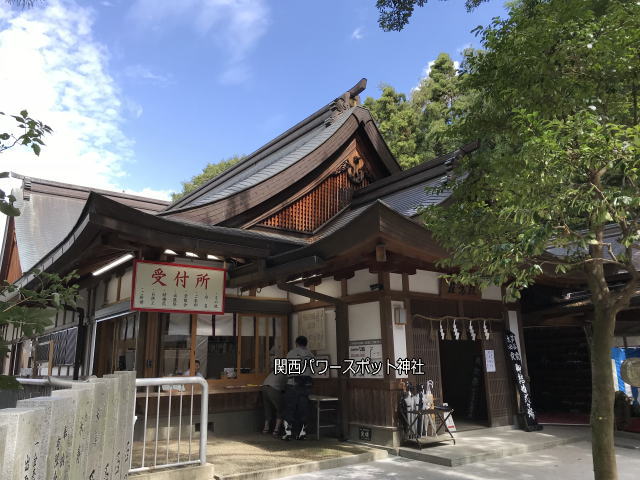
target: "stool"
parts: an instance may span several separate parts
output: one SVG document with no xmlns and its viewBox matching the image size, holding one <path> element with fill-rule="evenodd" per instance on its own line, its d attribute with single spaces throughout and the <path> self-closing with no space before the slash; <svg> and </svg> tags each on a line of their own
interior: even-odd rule
<svg viewBox="0 0 640 480">
<path fill-rule="evenodd" d="M 340 398 L 327 396 L 311 394 L 309 396 L 309 400 L 316 403 L 316 437 L 318 441 L 320 438 L 320 428 L 329 428 L 336 427 L 336 424 L 329 424 L 321 425 L 321 412 L 337 411 L 337 405 L 334 405 L 333 408 L 323 408 L 323 404 L 329 402 L 338 402 Z"/>
</svg>

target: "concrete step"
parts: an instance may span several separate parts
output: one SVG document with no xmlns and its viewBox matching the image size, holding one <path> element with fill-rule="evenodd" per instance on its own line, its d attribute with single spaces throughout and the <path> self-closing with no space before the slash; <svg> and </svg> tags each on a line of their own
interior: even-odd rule
<svg viewBox="0 0 640 480">
<path fill-rule="evenodd" d="M 589 439 L 590 432 L 588 427 L 569 427 L 547 426 L 540 432 L 526 432 L 514 429 L 487 429 L 464 432 L 455 435 L 457 444 L 434 444 L 421 449 L 411 448 L 407 444 L 397 449 L 397 455 L 407 458 L 452 467 L 536 451 Z"/>
<path fill-rule="evenodd" d="M 352 465 L 371 462 L 387 458 L 388 454 L 386 450 L 378 449 L 372 449 L 363 453 L 345 456 L 278 467 L 250 472 L 234 474 L 222 476 L 216 474 L 216 479 L 221 480 L 266 480 L 277 479 L 294 475 L 313 472 L 330 469 L 344 467 Z"/>
</svg>

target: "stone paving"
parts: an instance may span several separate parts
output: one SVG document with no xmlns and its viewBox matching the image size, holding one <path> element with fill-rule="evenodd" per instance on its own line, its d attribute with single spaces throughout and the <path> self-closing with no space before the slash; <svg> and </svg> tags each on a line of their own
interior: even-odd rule
<svg viewBox="0 0 640 480">
<path fill-rule="evenodd" d="M 373 450 L 367 447 L 346 442 L 339 442 L 334 439 L 295 441 L 287 442 L 257 433 L 220 438 L 210 434 L 208 438 L 207 461 L 213 465 L 216 477 L 227 477 L 232 475 L 286 467 L 303 463 L 314 462 L 367 453 Z M 176 441 L 167 442 L 160 437 L 158 448 L 158 463 L 170 463 L 177 461 L 178 446 Z M 141 442 L 134 442 L 133 457 L 133 468 L 141 465 L 142 449 Z M 145 454 L 145 464 L 153 463 L 155 451 L 149 438 Z M 188 458 L 188 437 L 181 439 L 180 451 L 182 462 Z M 198 458 L 198 433 L 192 437 L 191 456 L 194 460 Z"/>
<path fill-rule="evenodd" d="M 591 445 L 587 439 L 578 442 L 549 449 L 455 467 L 448 467 L 394 456 L 383 460 L 317 472 L 283 477 L 287 480 L 324 480 L 329 478 L 337 480 L 376 480 L 383 479 L 406 480 L 521 480 L 538 479 L 587 480 L 593 477 L 592 468 Z M 616 442 L 619 480 L 638 480 L 640 471 L 640 439 L 618 438 Z"/>
</svg>

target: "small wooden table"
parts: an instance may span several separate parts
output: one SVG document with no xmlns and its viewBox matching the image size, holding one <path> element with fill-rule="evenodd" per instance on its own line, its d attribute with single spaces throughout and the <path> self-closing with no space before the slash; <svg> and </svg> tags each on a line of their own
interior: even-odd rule
<svg viewBox="0 0 640 480">
<path fill-rule="evenodd" d="M 311 394 L 309 397 L 309 401 L 316 403 L 316 437 L 318 441 L 320 438 L 320 428 L 327 428 L 336 427 L 336 424 L 329 424 L 321 425 L 321 412 L 337 411 L 337 404 L 332 408 L 322 408 L 322 403 L 329 402 L 338 402 L 339 398 L 335 397 L 319 395 Z"/>
</svg>

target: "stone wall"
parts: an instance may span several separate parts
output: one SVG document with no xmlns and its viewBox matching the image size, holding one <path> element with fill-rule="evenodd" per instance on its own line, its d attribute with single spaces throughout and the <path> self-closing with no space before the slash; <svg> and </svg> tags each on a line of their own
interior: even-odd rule
<svg viewBox="0 0 640 480">
<path fill-rule="evenodd" d="M 133 429 L 135 385 L 135 372 L 127 371 L 92 379 L 88 382 L 77 382 L 71 388 L 53 391 L 52 395 L 19 400 L 16 408 L 0 409 L 0 480 L 123 480 L 128 477 Z"/>
</svg>

